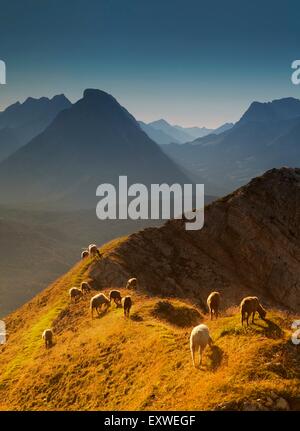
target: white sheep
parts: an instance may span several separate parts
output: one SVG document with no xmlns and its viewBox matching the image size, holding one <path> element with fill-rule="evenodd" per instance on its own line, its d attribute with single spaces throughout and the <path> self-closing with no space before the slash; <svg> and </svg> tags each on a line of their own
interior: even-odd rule
<svg viewBox="0 0 300 431">
<path fill-rule="evenodd" d="M 127 289 L 136 289 L 138 287 L 138 283 L 136 278 L 131 278 L 127 281 L 126 288 Z"/>
<path fill-rule="evenodd" d="M 107 310 L 110 306 L 110 300 L 102 293 L 100 293 L 91 298 L 90 305 L 91 315 L 93 319 L 93 311 L 95 308 L 99 316 L 101 309 L 103 304 L 105 307 L 106 312 Z"/>
<path fill-rule="evenodd" d="M 205 349 L 208 343 L 211 347 L 212 341 L 212 340 L 210 336 L 208 327 L 203 324 L 197 325 L 199 326 L 194 327 L 191 333 L 190 340 L 190 348 L 192 357 L 192 361 L 195 368 L 195 353 L 198 348 L 199 350 L 200 359 L 199 366 L 201 366 L 202 362 L 202 356 Z"/>
<path fill-rule="evenodd" d="M 81 253 L 81 259 L 83 259 L 89 256 L 89 251 L 87 250 L 83 250 Z"/>
<path fill-rule="evenodd" d="M 130 310 L 132 306 L 132 301 L 131 296 L 124 296 L 126 297 L 122 298 L 122 304 L 124 311 L 124 316 L 129 318 L 130 312 Z"/>
<path fill-rule="evenodd" d="M 49 348 L 51 348 L 53 343 L 53 333 L 52 329 L 46 329 L 43 331 L 42 338 L 45 342 L 45 345 L 46 349 Z"/>
<path fill-rule="evenodd" d="M 80 288 L 82 292 L 83 295 L 88 294 L 91 290 L 91 288 L 88 282 L 82 282 L 81 284 L 81 288 Z"/>
<path fill-rule="evenodd" d="M 73 287 L 69 289 L 69 295 L 72 302 L 73 299 L 76 303 L 77 301 L 77 299 L 81 298 L 83 294 L 82 290 L 76 287 Z"/>
<path fill-rule="evenodd" d="M 214 319 L 213 318 L 213 314 L 216 318 L 217 319 L 218 318 L 220 305 L 221 296 L 219 292 L 215 291 L 209 295 L 207 299 L 207 303 L 209 310 L 210 316 L 210 320 Z"/>
<path fill-rule="evenodd" d="M 245 297 L 242 301 L 240 305 L 241 315 L 241 320 L 242 326 L 245 319 L 247 323 L 247 327 L 249 324 L 249 318 L 252 313 L 252 323 L 254 323 L 254 318 L 257 311 L 259 315 L 262 319 L 265 319 L 267 313 L 260 303 L 257 297 L 252 297 L 248 296 L 250 297 Z"/>
<path fill-rule="evenodd" d="M 100 259 L 101 255 L 101 254 L 98 249 L 96 245 L 94 244 L 90 244 L 88 248 L 89 255 L 95 257 L 93 256 L 98 256 Z"/>
</svg>

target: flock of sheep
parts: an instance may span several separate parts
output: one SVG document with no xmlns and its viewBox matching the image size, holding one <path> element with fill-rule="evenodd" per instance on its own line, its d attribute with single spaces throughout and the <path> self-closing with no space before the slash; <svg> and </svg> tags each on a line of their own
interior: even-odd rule
<svg viewBox="0 0 300 431">
<path fill-rule="evenodd" d="M 209 328 L 205 324 L 201 324 L 193 328 L 190 338 L 190 347 L 193 364 L 195 368 L 195 354 L 198 349 L 199 351 L 200 360 L 198 365 L 201 366 L 203 353 L 207 345 L 211 346 L 213 342 L 209 332 Z M 241 317 L 241 322 L 243 326 L 245 320 L 247 323 L 247 327 L 249 324 L 249 319 L 252 314 L 252 323 L 254 323 L 254 319 L 256 311 L 263 320 L 266 316 L 266 310 L 262 306 L 259 301 L 257 297 L 252 297 L 250 296 L 243 299 L 240 305 Z M 214 316 L 218 318 L 221 299 L 220 293 L 215 291 L 210 294 L 207 299 L 207 303 L 210 315 L 210 319 L 212 320 Z"/>
<path fill-rule="evenodd" d="M 129 318 L 132 305 L 132 298 L 128 295 L 122 298 L 120 290 L 111 290 L 108 297 L 103 293 L 97 294 L 90 299 L 90 308 L 92 319 L 94 316 L 94 309 L 99 316 L 102 311 L 107 311 L 110 306 L 112 301 L 114 301 L 117 307 L 122 307 L 124 310 L 124 316 Z M 85 295 L 91 292 L 91 287 L 87 281 L 82 281 L 80 288 L 75 287 L 69 288 L 69 295 L 71 302 L 76 302 Z M 94 257 L 101 258 L 102 255 L 95 244 L 91 244 L 86 250 L 82 251 L 81 258 L 84 259 L 89 256 Z M 53 330 L 48 328 L 43 331 L 42 338 L 44 340 L 46 349 L 52 347 L 53 343 Z M 126 289 L 136 289 L 138 285 L 136 278 L 130 278 L 127 282 Z"/>
<path fill-rule="evenodd" d="M 94 309 L 99 316 L 103 308 L 106 312 L 110 306 L 113 300 L 117 307 L 122 307 L 124 310 L 124 316 L 129 317 L 132 304 L 131 296 L 128 295 L 122 298 L 120 291 L 116 290 L 111 290 L 108 297 L 102 293 L 97 294 L 90 299 L 90 308 L 92 319 L 94 316 Z M 193 328 L 190 337 L 190 347 L 193 364 L 195 368 L 195 353 L 199 350 L 200 361 L 198 366 L 201 366 L 203 353 L 207 345 L 211 346 L 213 342 L 209 332 L 209 328 L 203 323 Z M 240 305 L 241 317 L 241 323 L 244 324 L 244 320 L 249 326 L 249 319 L 252 314 L 252 322 L 253 324 L 256 311 L 263 320 L 266 316 L 266 311 L 259 302 L 258 298 L 249 296 L 243 299 Z M 207 299 L 207 303 L 211 321 L 213 317 L 218 318 L 221 299 L 220 293 L 215 291 L 210 294 Z M 91 288 L 87 281 L 83 281 L 80 288 L 74 287 L 70 288 L 69 293 L 70 299 L 73 303 L 90 292 Z M 91 244 L 88 248 L 81 253 L 82 260 L 88 256 L 101 258 L 101 254 L 95 244 Z M 52 329 L 45 329 L 42 335 L 46 348 L 50 348 L 53 343 L 53 333 Z M 126 289 L 136 289 L 138 284 L 136 278 L 130 278 L 126 285 Z"/>
</svg>

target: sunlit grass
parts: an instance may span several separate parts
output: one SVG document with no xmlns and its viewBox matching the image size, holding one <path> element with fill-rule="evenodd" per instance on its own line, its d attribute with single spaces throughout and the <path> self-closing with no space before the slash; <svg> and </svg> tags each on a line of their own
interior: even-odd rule
<svg viewBox="0 0 300 431">
<path fill-rule="evenodd" d="M 300 394 L 299 380 L 300 376 L 299 349 L 290 342 L 289 321 L 284 313 L 268 310 L 268 320 L 255 319 L 255 325 L 241 326 L 239 309 L 228 310 L 217 320 L 212 321 L 188 302 L 173 298 L 167 300 L 171 305 L 161 307 L 161 298 L 149 297 L 139 292 L 129 291 L 133 298 L 132 318 L 124 319 L 123 310 L 113 304 L 107 312 L 92 320 L 89 311 L 89 295 L 76 304 L 71 304 L 68 297 L 68 289 L 72 286 L 78 286 L 88 275 L 89 266 L 97 260 L 87 257 L 44 292 L 9 318 L 9 326 L 14 328 L 6 346 L 0 353 L 0 409 L 67 410 L 177 410 L 212 409 L 223 402 L 234 402 L 237 406 L 245 400 L 267 397 L 272 391 L 288 399 Z M 214 343 L 212 348 L 207 347 L 201 368 L 192 368 L 189 346 L 189 338 L 192 327 L 198 323 L 198 319 L 209 326 Z M 55 324 L 54 346 L 46 351 L 41 336 L 43 330 Z M 124 240 L 115 240 L 100 250 L 109 253 Z M 125 288 L 120 290 L 123 295 L 128 294 Z"/>
</svg>

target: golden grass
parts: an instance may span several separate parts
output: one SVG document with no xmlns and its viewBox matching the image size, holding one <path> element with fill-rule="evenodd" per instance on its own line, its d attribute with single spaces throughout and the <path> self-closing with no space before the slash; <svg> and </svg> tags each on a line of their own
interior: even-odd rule
<svg viewBox="0 0 300 431">
<path fill-rule="evenodd" d="M 112 305 L 109 311 L 92 321 L 89 312 L 89 299 L 94 292 L 86 296 L 76 304 L 70 304 L 68 293 L 70 287 L 79 286 L 86 276 L 93 259 L 87 258 L 80 262 L 68 273 L 6 319 L 9 335 L 7 345 L 0 347 L 0 410 L 150 410 L 199 410 L 214 409 L 219 403 L 234 402 L 237 406 L 242 401 L 265 397 L 272 391 L 290 400 L 300 395 L 300 370 L 299 347 L 291 344 L 290 317 L 281 312 L 275 311 L 268 312 L 268 321 L 258 320 L 248 328 L 241 326 L 238 308 L 230 308 L 216 321 L 210 321 L 192 305 L 185 301 L 173 298 L 165 300 L 122 289 L 122 294 L 128 293 L 133 296 L 134 303 L 130 319 L 124 318 L 122 309 Z M 194 369 L 191 363 L 189 347 L 190 328 L 199 322 L 206 322 L 210 328 L 214 346 L 206 350 L 202 369 Z M 47 351 L 40 336 L 46 327 L 52 327 L 55 333 L 54 346 Z M 100 249 L 113 256 L 114 249 L 127 238 L 126 237 L 112 241 Z"/>
<path fill-rule="evenodd" d="M 199 321 L 207 323 L 211 330 L 215 346 L 206 350 L 202 369 L 194 369 L 191 363 L 189 347 L 189 337 L 192 326 L 187 319 L 192 305 L 179 299 L 170 299 L 172 316 L 182 311 L 184 325 L 179 326 L 165 315 L 157 313 L 161 299 L 146 296 L 137 292 L 130 292 L 134 302 L 131 319 L 124 318 L 122 309 L 112 305 L 108 312 L 92 320 L 89 313 L 89 295 L 76 304 L 69 304 L 68 288 L 81 283 L 92 260 L 84 260 L 40 295 L 7 318 L 8 329 L 12 329 L 7 343 L 0 351 L 0 409 L 29 410 L 133 410 L 141 409 L 174 410 L 212 409 L 222 402 L 233 402 L 237 404 L 244 400 L 262 398 L 274 392 L 289 399 L 300 395 L 300 377 L 299 348 L 290 342 L 289 318 L 283 313 L 271 310 L 266 321 L 258 320 L 248 328 L 241 326 L 239 313 L 234 308 L 215 321 L 210 322 L 207 317 L 199 314 Z M 55 332 L 54 346 L 46 351 L 41 338 L 42 330 L 52 326 Z M 116 243 L 105 249 L 112 250 Z M 198 313 L 192 313 L 193 319 Z"/>
</svg>

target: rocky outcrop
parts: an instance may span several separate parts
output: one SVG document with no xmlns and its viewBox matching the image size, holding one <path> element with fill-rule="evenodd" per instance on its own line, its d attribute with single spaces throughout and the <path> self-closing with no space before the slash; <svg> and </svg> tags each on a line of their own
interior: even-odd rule
<svg viewBox="0 0 300 431">
<path fill-rule="evenodd" d="M 90 276 L 98 287 L 109 285 L 124 285 L 128 277 L 137 277 L 142 288 L 154 294 L 161 294 L 165 296 L 181 296 L 188 297 L 203 306 L 210 291 L 217 290 L 222 293 L 224 306 L 238 304 L 243 296 L 250 294 L 258 295 L 264 303 L 288 308 L 295 311 L 300 310 L 300 169 L 281 168 L 270 170 L 260 177 L 253 179 L 250 183 L 231 194 L 208 205 L 205 210 L 205 225 L 201 231 L 186 231 L 182 220 L 170 220 L 163 227 L 146 229 L 130 236 L 102 260 L 91 267 Z"/>
</svg>

